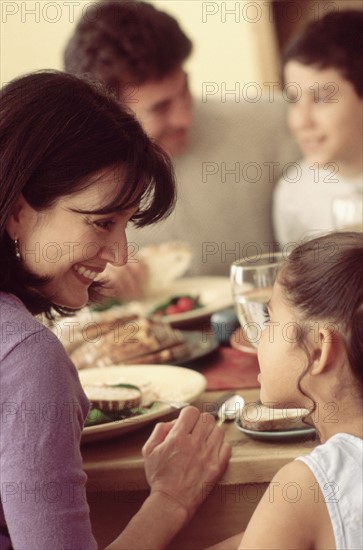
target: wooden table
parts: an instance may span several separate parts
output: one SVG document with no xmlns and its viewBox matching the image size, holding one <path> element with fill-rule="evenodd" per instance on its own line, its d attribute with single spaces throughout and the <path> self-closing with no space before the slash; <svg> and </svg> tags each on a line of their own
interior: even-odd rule
<svg viewBox="0 0 363 550">
<path fill-rule="evenodd" d="M 272 478 L 281 467 L 298 456 L 309 453 L 316 444 L 312 439 L 298 442 L 264 442 L 254 440 L 237 430 L 233 423 L 224 423 L 226 438 L 232 445 L 232 456 L 227 471 L 212 492 L 208 491 L 208 497 L 191 522 L 178 536 L 171 545 L 170 549 L 191 550 L 205 547 L 245 529 L 249 519 Z M 144 473 L 141 447 L 153 429 L 149 426 L 141 430 L 110 441 L 105 441 L 82 447 L 84 467 L 89 479 L 87 492 L 90 505 L 93 530 L 100 547 L 103 547 L 117 536 L 148 495 L 148 487 Z M 202 410 L 206 409 L 206 403 L 211 403 L 224 392 L 205 392 L 195 404 Z M 259 396 L 259 389 L 243 389 L 235 392 L 242 395 L 247 402 L 255 402 Z"/>
</svg>

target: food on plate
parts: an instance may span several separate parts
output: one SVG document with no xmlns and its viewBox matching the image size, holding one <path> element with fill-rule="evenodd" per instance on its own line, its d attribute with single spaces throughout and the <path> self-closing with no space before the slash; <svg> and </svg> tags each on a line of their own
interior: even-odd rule
<svg viewBox="0 0 363 550">
<path fill-rule="evenodd" d="M 148 274 L 142 288 L 145 297 L 158 293 L 163 288 L 167 287 L 175 280 L 185 274 L 190 266 L 192 258 L 191 248 L 188 244 L 180 242 L 169 242 L 158 245 L 151 245 L 141 248 L 138 252 L 136 257 L 143 261 L 147 267 Z"/>
<path fill-rule="evenodd" d="M 117 330 L 124 331 L 124 338 L 132 329 L 131 323 L 139 316 L 133 313 L 126 313 L 119 308 L 115 307 L 104 311 L 94 311 L 87 309 L 79 312 L 73 316 L 56 318 L 49 327 L 56 335 L 59 339 L 68 353 L 71 354 L 74 350 L 87 342 L 91 343 L 99 339 L 103 335 L 112 330 Z"/>
<path fill-rule="evenodd" d="M 243 409 L 241 414 L 240 421 L 243 428 L 258 431 L 280 431 L 305 428 L 309 425 L 303 419 L 309 414 L 308 410 L 301 408 L 286 408 L 282 409 L 270 408 L 264 405 L 257 403 L 247 403 Z"/>
<path fill-rule="evenodd" d="M 173 315 L 188 312 L 202 307 L 199 296 L 183 295 L 180 295 L 172 297 L 158 305 L 150 313 L 155 316 Z"/>
<path fill-rule="evenodd" d="M 153 411 L 164 405 L 159 400 L 159 394 L 148 384 L 143 384 L 141 387 L 131 384 L 122 383 L 112 384 L 99 383 L 101 384 L 87 384 L 82 386 L 91 404 L 91 408 L 89 412 L 85 423 L 85 427 L 98 425 L 143 415 Z"/>
<path fill-rule="evenodd" d="M 95 338 L 85 341 L 70 353 L 70 357 L 78 369 L 93 367 L 104 367 L 113 365 L 132 364 L 164 363 L 184 358 L 189 355 L 189 347 L 183 336 L 182 332 L 174 329 L 168 324 L 158 319 L 140 318 L 125 321 L 121 318 L 108 325 L 108 330 L 101 330 Z"/>
<path fill-rule="evenodd" d="M 84 425 L 85 427 L 108 423 L 112 421 L 112 418 L 100 410 L 95 408 L 91 408 L 88 414 Z"/>
<path fill-rule="evenodd" d="M 141 390 L 139 387 L 129 384 L 115 384 L 111 385 L 105 384 L 100 384 L 98 385 L 86 385 L 83 388 L 92 406 L 104 412 L 129 410 L 138 407 L 141 403 L 142 395 Z"/>
<path fill-rule="evenodd" d="M 147 414 L 156 410 L 163 406 L 161 403 L 156 402 L 147 407 L 140 406 L 135 408 L 129 409 L 125 409 L 121 411 L 111 411 L 105 412 L 99 409 L 93 408 L 90 411 L 86 419 L 85 423 L 85 427 L 94 426 L 100 424 L 104 424 L 127 419 L 141 416 Z"/>
<path fill-rule="evenodd" d="M 90 308 L 93 311 L 97 312 L 101 312 L 106 311 L 112 308 L 117 306 L 121 306 L 122 304 L 118 299 L 114 298 L 106 298 L 101 302 L 93 304 Z"/>
</svg>

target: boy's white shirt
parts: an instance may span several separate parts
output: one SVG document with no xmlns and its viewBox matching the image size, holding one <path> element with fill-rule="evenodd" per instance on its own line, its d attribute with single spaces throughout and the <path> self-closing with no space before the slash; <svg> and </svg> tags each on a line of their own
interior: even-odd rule
<svg viewBox="0 0 363 550">
<path fill-rule="evenodd" d="M 274 193 L 273 206 L 273 219 L 275 235 L 282 246 L 292 242 L 298 242 L 303 239 L 313 237 L 337 229 L 334 223 L 332 205 L 334 199 L 347 197 L 356 192 L 362 196 L 363 184 L 363 174 L 353 178 L 344 177 L 339 173 L 337 164 L 331 163 L 323 167 L 308 162 L 302 158 L 284 174 L 279 180 Z"/>
</svg>

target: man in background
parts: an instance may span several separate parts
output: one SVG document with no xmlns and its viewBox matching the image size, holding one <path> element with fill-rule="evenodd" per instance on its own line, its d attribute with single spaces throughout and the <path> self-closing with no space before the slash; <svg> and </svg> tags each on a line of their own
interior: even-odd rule
<svg viewBox="0 0 363 550">
<path fill-rule="evenodd" d="M 187 144 L 188 133 L 192 120 L 192 99 L 188 83 L 188 77 L 184 70 L 183 65 L 192 52 L 192 43 L 182 30 L 176 20 L 165 13 L 144 2 L 112 0 L 100 2 L 81 19 L 65 50 L 64 59 L 66 71 L 76 74 L 89 73 L 103 82 L 109 90 L 113 91 L 121 102 L 128 105 L 134 112 L 147 134 L 159 142 L 162 147 L 172 156 L 181 155 Z"/>
<path fill-rule="evenodd" d="M 143 275 L 137 263 L 133 263 L 134 253 L 143 245 L 173 241 L 184 241 L 192 247 L 193 257 L 190 275 L 228 275 L 231 263 L 239 258 L 267 252 L 274 246 L 271 219 L 271 199 L 274 181 L 283 174 L 286 165 L 297 158 L 296 148 L 289 136 L 285 124 L 285 106 L 274 98 L 268 100 L 248 101 L 241 98 L 227 101 L 215 95 L 197 100 L 192 113 L 192 99 L 188 85 L 188 78 L 183 67 L 192 50 L 191 42 L 174 18 L 147 3 L 138 1 L 106 0 L 96 4 L 78 24 L 65 50 L 65 70 L 77 74 L 89 73 L 103 82 L 125 104 L 133 111 L 147 133 L 158 142 L 172 156 L 179 185 L 179 194 L 175 210 L 168 219 L 147 230 L 131 228 L 128 232 L 131 253 L 129 265 L 119 270 L 122 274 L 117 294 L 132 297 L 138 294 L 138 279 Z M 236 66 L 236 81 L 240 76 L 240 68 Z"/>
</svg>

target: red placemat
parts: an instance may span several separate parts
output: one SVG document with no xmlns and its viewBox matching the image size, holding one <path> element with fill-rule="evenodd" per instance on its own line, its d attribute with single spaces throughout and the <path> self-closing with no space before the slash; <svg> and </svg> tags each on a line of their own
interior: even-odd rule
<svg viewBox="0 0 363 550">
<path fill-rule="evenodd" d="M 207 390 L 220 390 L 242 388 L 259 388 L 260 386 L 257 380 L 257 375 L 260 373 L 257 356 L 245 353 L 229 347 L 220 347 L 217 352 L 203 359 L 198 361 L 198 371 L 202 373 L 207 379 Z"/>
</svg>

